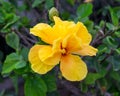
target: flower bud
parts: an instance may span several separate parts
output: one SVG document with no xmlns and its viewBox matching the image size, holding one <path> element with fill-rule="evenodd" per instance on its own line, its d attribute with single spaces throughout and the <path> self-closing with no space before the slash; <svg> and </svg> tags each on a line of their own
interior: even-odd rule
<svg viewBox="0 0 120 96">
<path fill-rule="evenodd" d="M 54 7 L 52 7 L 49 11 L 49 18 L 52 22 L 53 20 L 53 16 L 59 16 L 59 14 L 58 10 Z"/>
</svg>

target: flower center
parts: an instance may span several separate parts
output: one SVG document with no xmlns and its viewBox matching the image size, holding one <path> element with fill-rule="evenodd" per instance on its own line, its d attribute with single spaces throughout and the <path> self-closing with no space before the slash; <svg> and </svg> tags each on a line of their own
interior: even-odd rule
<svg viewBox="0 0 120 96">
<path fill-rule="evenodd" d="M 66 53 L 66 49 L 61 49 L 61 52 L 64 56 Z"/>
</svg>

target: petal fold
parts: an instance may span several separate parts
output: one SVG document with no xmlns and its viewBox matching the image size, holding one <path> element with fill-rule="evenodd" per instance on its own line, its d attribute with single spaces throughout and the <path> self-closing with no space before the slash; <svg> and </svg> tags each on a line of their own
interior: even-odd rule
<svg viewBox="0 0 120 96">
<path fill-rule="evenodd" d="M 82 43 L 81 44 L 81 39 L 79 38 L 74 34 L 70 35 L 69 35 L 63 40 L 62 45 L 62 47 L 66 49 L 68 53 L 71 52 L 73 52 L 81 49 Z"/>
<path fill-rule="evenodd" d="M 46 64 L 51 65 L 57 65 L 59 63 L 61 56 L 60 42 L 60 39 L 56 40 L 55 40 L 53 44 L 53 46 L 48 45 L 44 45 L 44 47 L 42 47 L 39 51 L 39 56 L 40 60 Z"/>
<path fill-rule="evenodd" d="M 38 53 L 41 48 L 45 46 L 39 45 L 34 45 L 30 50 L 28 57 L 29 61 L 30 61 L 32 70 L 37 73 L 42 74 L 44 74 L 51 70 L 54 66 L 52 65 L 47 65 L 40 60 L 39 55 Z"/>
<path fill-rule="evenodd" d="M 78 81 L 82 80 L 86 77 L 87 73 L 87 67 L 85 63 L 81 60 L 79 56 L 72 55 L 68 54 L 70 55 L 63 56 L 61 60 L 60 67 L 60 69 L 62 73 L 63 77 L 64 77 L 68 80 L 73 81 Z"/>
<path fill-rule="evenodd" d="M 90 43 L 92 39 L 92 37 L 90 33 L 88 33 L 88 31 L 86 27 L 85 27 L 83 23 L 79 22 L 78 22 L 76 26 L 77 31 L 76 34 L 82 41 L 82 43 L 86 44 L 90 44 Z"/>
<path fill-rule="evenodd" d="M 68 35 L 74 33 L 74 31 L 76 24 L 74 22 L 70 21 L 63 21 L 58 17 L 54 16 L 53 19 L 54 17 L 55 25 L 53 27 L 54 32 L 56 35 L 57 36 L 59 37 L 57 38 L 61 37 L 62 39 Z"/>
<path fill-rule="evenodd" d="M 41 38 L 43 41 L 49 44 L 52 44 L 53 42 L 56 38 L 55 34 L 54 34 L 51 26 L 45 23 L 40 23 L 34 26 L 34 27 L 30 29 L 30 33 Z"/>
<path fill-rule="evenodd" d="M 72 53 L 77 54 L 83 56 L 95 56 L 98 50 L 95 48 L 89 45 L 85 45 L 81 47 L 83 48 L 82 49 Z"/>
</svg>

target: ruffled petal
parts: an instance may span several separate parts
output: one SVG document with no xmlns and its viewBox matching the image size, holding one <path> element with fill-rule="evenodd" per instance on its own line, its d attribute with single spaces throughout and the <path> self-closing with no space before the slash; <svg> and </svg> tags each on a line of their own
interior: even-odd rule
<svg viewBox="0 0 120 96">
<path fill-rule="evenodd" d="M 54 16 L 53 19 L 54 17 L 55 25 L 53 27 L 54 32 L 56 35 L 56 37 L 57 35 L 59 39 L 59 37 L 63 38 L 68 35 L 73 33 L 75 28 L 73 28 L 77 25 L 73 22 L 71 21 L 63 21 L 58 17 Z"/>
<path fill-rule="evenodd" d="M 45 46 L 40 45 L 36 45 L 34 46 L 30 49 L 30 50 L 28 58 L 31 64 L 31 66 L 32 70 L 36 72 L 36 73 L 43 74 L 44 74 L 51 70 L 54 66 L 55 65 L 47 65 L 40 60 L 39 55 L 38 53 L 41 48 Z"/>
<path fill-rule="evenodd" d="M 81 39 L 79 38 L 74 34 L 70 35 L 69 35 L 63 40 L 62 45 L 62 47 L 66 49 L 68 53 L 76 51 L 81 49 L 82 43 L 81 44 Z"/>
<path fill-rule="evenodd" d="M 95 48 L 89 45 L 85 45 L 81 47 L 83 48 L 82 49 L 72 53 L 77 54 L 83 56 L 95 56 L 98 50 Z"/>
<path fill-rule="evenodd" d="M 78 81 L 82 80 L 86 77 L 87 73 L 87 67 L 85 63 L 81 60 L 79 56 L 72 55 L 68 54 L 70 55 L 63 56 L 61 60 L 60 67 L 60 71 L 61 69 L 62 74 L 67 80 L 74 81 Z"/>
<path fill-rule="evenodd" d="M 30 33 L 41 38 L 43 41 L 49 44 L 52 44 L 53 42 L 57 37 L 53 32 L 53 30 L 51 26 L 47 24 L 43 23 L 40 23 L 38 24 L 32 28 L 30 29 Z"/>
<path fill-rule="evenodd" d="M 79 22 L 76 24 L 76 28 L 77 32 L 76 34 L 82 41 L 82 43 L 86 44 L 90 44 L 90 43 L 92 39 L 92 37 L 90 33 L 89 35 L 87 28 L 82 24 L 84 23 Z"/>
<path fill-rule="evenodd" d="M 56 40 L 55 40 L 53 44 L 53 46 L 47 45 L 46 45 L 39 50 L 39 56 L 40 60 L 46 64 L 51 65 L 55 65 L 59 63 L 61 56 L 60 42 L 60 39 Z"/>
</svg>

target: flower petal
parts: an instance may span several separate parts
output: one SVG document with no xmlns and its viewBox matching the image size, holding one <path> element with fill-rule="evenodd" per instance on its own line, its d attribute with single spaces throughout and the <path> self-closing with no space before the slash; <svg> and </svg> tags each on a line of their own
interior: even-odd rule
<svg viewBox="0 0 120 96">
<path fill-rule="evenodd" d="M 56 40 L 55 40 L 53 44 L 53 46 L 45 45 L 47 46 L 42 47 L 39 51 L 39 56 L 40 60 L 46 64 L 51 65 L 55 65 L 59 63 L 61 56 L 60 42 L 60 39 Z"/>
<path fill-rule="evenodd" d="M 68 54 L 70 55 L 63 56 L 61 60 L 60 67 L 60 71 L 61 69 L 62 74 L 67 80 L 74 81 L 78 81 L 82 80 L 86 77 L 87 73 L 87 67 L 85 63 L 81 60 L 79 56 L 72 55 Z"/>
<path fill-rule="evenodd" d="M 37 24 L 37 25 L 30 29 L 30 33 L 31 33 L 36 36 L 40 37 L 43 41 L 49 44 L 52 44 L 55 39 L 57 38 L 53 32 L 52 27 L 49 25 L 44 23 L 41 23 Z"/>
<path fill-rule="evenodd" d="M 40 45 L 36 45 L 34 46 L 30 49 L 29 56 L 28 57 L 31 64 L 31 67 L 33 70 L 34 71 L 37 73 L 42 74 L 44 74 L 51 70 L 54 66 L 52 65 L 47 65 L 40 60 L 38 52 L 39 52 L 39 50 L 44 46 Z"/>
<path fill-rule="evenodd" d="M 82 49 L 75 52 L 73 53 L 76 54 L 83 56 L 95 56 L 98 50 L 95 48 L 89 45 L 86 45 L 82 46 Z"/>
<path fill-rule="evenodd" d="M 84 23 L 78 22 L 76 26 L 77 32 L 77 34 L 76 34 L 82 41 L 82 43 L 86 44 L 90 44 L 91 40 L 92 40 L 92 36 L 89 34 L 87 28 L 82 24 Z"/>
<path fill-rule="evenodd" d="M 77 25 L 73 22 L 71 21 L 63 21 L 58 17 L 54 16 L 53 19 L 54 17 L 55 25 L 53 27 L 54 32 L 56 35 L 57 36 L 63 38 L 67 35 L 69 35 L 69 34 L 73 33 L 75 28 L 73 28 Z"/>
<path fill-rule="evenodd" d="M 68 53 L 71 52 L 73 52 L 81 49 L 81 44 L 82 46 L 81 41 L 81 39 L 79 38 L 74 34 L 70 35 L 69 35 L 63 40 L 62 44 L 62 47 L 66 49 Z"/>
</svg>

